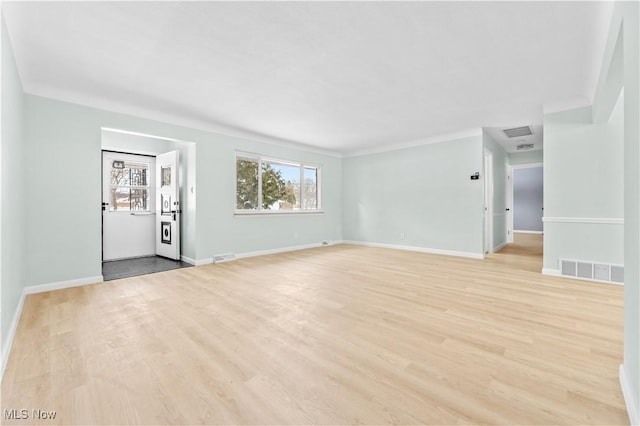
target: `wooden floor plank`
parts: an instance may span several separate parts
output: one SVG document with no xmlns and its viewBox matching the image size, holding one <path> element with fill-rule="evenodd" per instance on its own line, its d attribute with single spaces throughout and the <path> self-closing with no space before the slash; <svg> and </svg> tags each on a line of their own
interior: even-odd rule
<svg viewBox="0 0 640 426">
<path fill-rule="evenodd" d="M 477 260 L 346 245 L 327 247 L 178 270 L 28 296 L 2 384 L 2 410 L 27 408 L 57 411 L 55 419 L 28 422 L 42 424 L 629 424 L 616 372 L 622 360 L 622 287 L 541 275 L 542 236 L 518 235 L 515 243 L 483 260 Z M 3 424 L 25 424 L 25 420 L 3 420 Z"/>
</svg>

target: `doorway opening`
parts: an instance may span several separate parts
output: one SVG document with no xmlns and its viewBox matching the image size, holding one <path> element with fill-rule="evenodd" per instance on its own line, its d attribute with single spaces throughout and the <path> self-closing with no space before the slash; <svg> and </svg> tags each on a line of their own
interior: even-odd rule
<svg viewBox="0 0 640 426">
<path fill-rule="evenodd" d="M 542 237 L 543 231 L 543 218 L 544 214 L 543 195 L 544 191 L 543 178 L 543 167 L 542 163 L 531 163 L 533 164 L 511 165 L 508 168 L 508 179 L 507 194 L 509 213 L 507 222 L 508 230 L 508 242 L 513 244 L 515 235 L 520 234 L 538 235 Z"/>
<path fill-rule="evenodd" d="M 517 265 L 519 269 L 535 272 L 539 272 L 542 268 L 543 252 L 543 164 L 539 163 L 508 165 L 507 170 L 507 240 L 508 244 L 501 252 L 504 256 L 498 259 Z"/>
<path fill-rule="evenodd" d="M 184 245 L 193 246 L 192 234 L 182 232 L 190 227 L 192 220 L 189 214 L 183 214 L 186 205 L 190 212 L 195 203 L 193 199 L 195 172 L 188 167 L 195 164 L 195 144 L 169 139 L 111 129 L 102 128 L 102 270 L 104 281 L 192 266 L 184 254 Z"/>
</svg>

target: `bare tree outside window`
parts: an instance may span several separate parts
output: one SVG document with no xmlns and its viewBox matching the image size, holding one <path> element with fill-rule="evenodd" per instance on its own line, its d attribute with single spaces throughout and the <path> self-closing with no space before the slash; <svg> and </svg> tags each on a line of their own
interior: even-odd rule
<svg viewBox="0 0 640 426">
<path fill-rule="evenodd" d="M 110 176 L 110 202 L 109 207 L 110 211 L 148 211 L 150 195 L 148 179 L 149 173 L 149 163 L 138 163 L 124 162 L 124 167 L 114 167 L 122 161 L 113 163 Z"/>
</svg>

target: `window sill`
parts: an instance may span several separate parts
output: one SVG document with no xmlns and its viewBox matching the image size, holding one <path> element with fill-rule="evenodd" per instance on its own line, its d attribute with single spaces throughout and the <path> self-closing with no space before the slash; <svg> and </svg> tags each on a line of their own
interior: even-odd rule
<svg viewBox="0 0 640 426">
<path fill-rule="evenodd" d="M 325 213 L 324 210 L 303 211 L 272 211 L 265 210 L 261 211 L 235 211 L 234 216 L 270 216 L 289 215 L 320 215 Z"/>
</svg>

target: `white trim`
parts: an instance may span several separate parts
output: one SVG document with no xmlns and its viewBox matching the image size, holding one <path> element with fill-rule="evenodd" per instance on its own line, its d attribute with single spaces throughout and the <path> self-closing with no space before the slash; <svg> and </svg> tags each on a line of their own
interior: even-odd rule
<svg viewBox="0 0 640 426">
<path fill-rule="evenodd" d="M 494 247 L 493 252 L 497 252 L 506 246 L 507 246 L 508 243 L 506 242 L 503 243 L 498 245 Z"/>
<path fill-rule="evenodd" d="M 455 251 L 422 247 L 391 244 L 350 240 L 345 240 L 341 243 L 346 244 L 371 247 L 392 249 L 399 250 L 412 251 L 433 254 L 479 259 L 484 259 L 483 253 L 478 253 Z"/>
<path fill-rule="evenodd" d="M 572 223 L 595 224 L 601 224 L 624 225 L 624 218 L 600 218 L 578 217 L 543 217 L 542 220 L 546 223 Z"/>
<path fill-rule="evenodd" d="M 494 239 L 493 241 L 494 223 L 494 181 L 493 158 L 492 152 L 486 148 L 484 148 L 483 165 L 483 171 L 484 175 L 483 179 L 484 199 L 484 224 L 483 247 L 483 252 L 487 254 L 493 253 Z"/>
<path fill-rule="evenodd" d="M 613 285 L 623 286 L 624 283 L 615 282 L 611 281 L 605 281 L 599 280 L 580 277 L 567 275 L 562 275 L 561 271 L 553 269 L 547 268 L 542 268 L 542 274 L 545 275 L 554 276 L 562 278 L 570 279 L 574 280 L 585 281 L 604 284 Z M 616 266 L 618 265 L 613 265 Z"/>
<path fill-rule="evenodd" d="M 201 266 L 203 265 L 215 263 L 214 258 L 196 259 L 191 258 L 183 255 L 181 255 L 181 260 L 194 266 Z"/>
<path fill-rule="evenodd" d="M 195 143 L 195 142 L 159 136 L 136 132 L 106 127 L 101 127 L 101 130 L 111 132 L 125 134 L 129 135 L 155 139 L 173 142 L 178 142 Z"/>
<path fill-rule="evenodd" d="M 9 332 L 6 339 L 3 343 L 2 352 L 2 358 L 0 368 L 0 382 L 4 374 L 6 366 L 8 362 L 9 356 L 15 336 L 20 318 L 22 313 L 24 303 L 26 296 L 24 289 L 23 289 L 17 306 L 9 328 Z"/>
<path fill-rule="evenodd" d="M 619 369 L 619 380 L 626 406 L 628 415 L 630 421 L 630 425 L 636 425 L 640 424 L 640 414 L 634 400 L 632 393 L 631 387 L 624 368 L 624 364 L 620 364 Z"/>
<path fill-rule="evenodd" d="M 233 197 L 234 215 L 239 215 L 286 214 L 324 214 L 322 198 L 323 193 L 322 188 L 323 183 L 322 176 L 322 164 L 287 160 L 279 159 L 259 154 L 238 150 L 235 151 L 234 174 L 235 175 Z M 263 199 L 262 189 L 263 167 L 263 163 L 274 163 L 299 168 L 301 185 L 304 182 L 304 169 L 315 169 L 316 173 L 316 209 L 305 209 L 301 208 L 297 210 L 292 209 L 282 210 L 275 210 L 265 209 L 262 207 Z M 258 166 L 258 205 L 256 210 L 247 210 L 237 209 L 237 201 L 236 199 L 238 190 L 237 186 L 238 164 L 238 159 L 257 162 Z M 301 186 L 300 193 L 300 205 L 304 206 L 304 192 Z"/>
<path fill-rule="evenodd" d="M 400 150 L 426 145 L 431 144 L 468 138 L 470 137 L 483 136 L 482 128 L 473 128 L 457 132 L 453 132 L 442 134 L 420 139 L 393 144 L 386 144 L 386 145 L 374 148 L 368 148 L 357 150 L 342 154 L 343 158 L 362 156 Z"/>
<path fill-rule="evenodd" d="M 2 352 L 2 358 L 0 368 L 0 378 L 3 376 L 18 325 L 22 312 L 25 299 L 27 295 L 56 290 L 81 286 L 89 284 L 95 284 L 103 282 L 103 276 L 99 275 L 71 280 L 56 282 L 45 284 L 29 286 L 24 287 L 22 291 L 21 296 L 9 329 L 9 333 L 6 340 L 3 345 Z"/>
<path fill-rule="evenodd" d="M 23 289 L 25 294 L 32 294 L 56 290 L 87 285 L 92 284 L 96 284 L 100 283 L 104 281 L 102 274 L 97 276 L 93 276 L 70 280 L 30 286 L 27 286 Z"/>
<path fill-rule="evenodd" d="M 192 265 L 197 266 L 214 263 L 214 262 L 213 258 L 199 259 L 195 259 L 182 255 L 181 256 L 181 260 Z"/>
<path fill-rule="evenodd" d="M 320 242 L 321 243 L 314 243 L 310 244 L 272 249 L 241 253 L 235 255 L 235 258 L 238 259 L 275 254 L 288 252 L 308 249 L 322 247 L 324 243 Z M 335 245 L 330 243 L 329 245 Z"/>
<path fill-rule="evenodd" d="M 591 106 L 591 101 L 584 96 L 577 96 L 572 98 L 571 98 L 553 102 L 548 102 L 543 105 L 543 115 L 552 114 L 569 110 Z"/>
<path fill-rule="evenodd" d="M 250 141 L 255 141 L 302 151 L 315 153 L 339 158 L 343 157 L 340 152 L 289 140 L 269 136 L 261 133 L 235 128 L 225 125 L 193 118 L 186 115 L 166 113 L 153 109 L 136 107 L 117 101 L 107 100 L 103 98 L 97 98 L 76 92 L 70 91 L 56 87 L 40 84 L 33 84 L 28 87 L 22 87 L 25 93 L 44 98 L 77 105 L 118 114 L 122 114 L 175 126 L 243 139 Z M 172 133 L 176 130 L 170 129 Z"/>
<path fill-rule="evenodd" d="M 543 167 L 544 169 L 544 165 L 541 161 L 536 163 L 532 163 L 514 164 L 509 164 L 509 166 L 513 169 L 519 169 L 532 168 Z"/>
<path fill-rule="evenodd" d="M 323 210 L 234 210 L 234 216 L 244 216 L 277 215 L 321 215 L 326 212 Z"/>
<path fill-rule="evenodd" d="M 514 223 L 513 206 L 514 195 L 513 174 L 513 166 L 507 163 L 506 168 L 506 183 L 505 187 L 506 191 L 505 198 L 506 210 L 505 212 L 507 215 L 505 222 L 507 243 L 514 243 L 513 230 Z"/>
<path fill-rule="evenodd" d="M 530 234 L 542 235 L 543 233 L 543 231 L 538 231 L 520 230 L 514 230 L 513 233 Z"/>
</svg>

